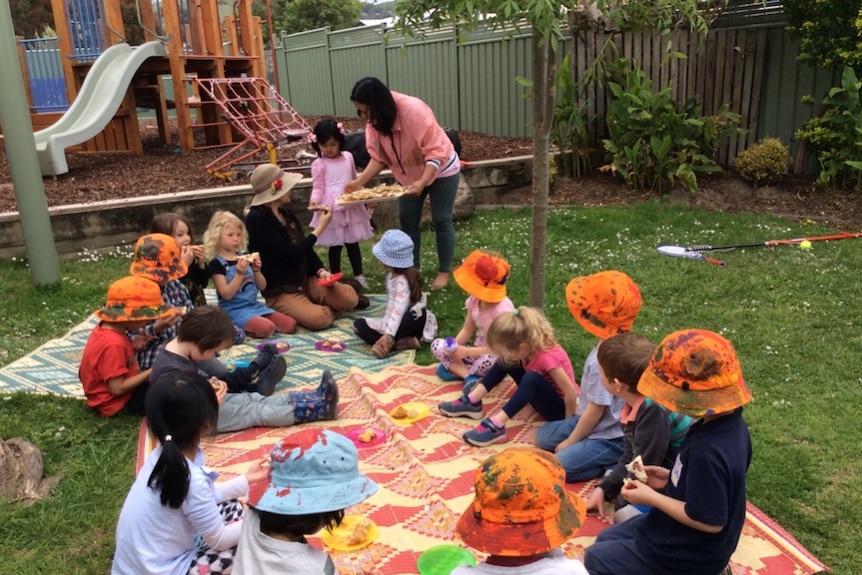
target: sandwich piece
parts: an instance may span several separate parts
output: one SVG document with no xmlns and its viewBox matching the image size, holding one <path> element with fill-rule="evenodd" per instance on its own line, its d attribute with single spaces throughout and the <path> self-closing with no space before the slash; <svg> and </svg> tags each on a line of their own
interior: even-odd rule
<svg viewBox="0 0 862 575">
<path fill-rule="evenodd" d="M 626 469 L 633 478 L 645 483 L 647 482 L 648 478 L 641 455 L 637 455 L 630 463 L 626 464 Z"/>
<path fill-rule="evenodd" d="M 362 431 L 357 437 L 358 441 L 365 443 L 369 443 L 375 440 L 377 436 L 375 431 L 369 428 Z"/>
</svg>

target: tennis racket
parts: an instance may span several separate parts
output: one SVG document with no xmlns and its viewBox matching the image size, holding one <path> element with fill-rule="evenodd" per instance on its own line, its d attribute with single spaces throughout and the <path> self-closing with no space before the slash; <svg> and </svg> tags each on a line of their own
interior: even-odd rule
<svg viewBox="0 0 862 575">
<path fill-rule="evenodd" d="M 797 245 L 804 241 L 812 242 L 819 241 L 835 241 L 862 237 L 862 232 L 842 232 L 838 234 L 820 236 L 770 240 L 754 243 L 720 245 L 716 246 L 708 245 L 681 246 L 677 245 L 662 245 L 657 247 L 657 251 L 663 255 L 702 260 L 723 267 L 724 262 L 708 256 L 704 252 L 754 247 L 772 247 L 780 245 Z"/>
</svg>

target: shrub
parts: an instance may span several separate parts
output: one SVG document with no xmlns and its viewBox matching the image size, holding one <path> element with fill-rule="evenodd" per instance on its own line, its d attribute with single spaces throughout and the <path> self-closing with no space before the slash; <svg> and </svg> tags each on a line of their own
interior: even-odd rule
<svg viewBox="0 0 862 575">
<path fill-rule="evenodd" d="M 763 138 L 737 156 L 734 163 L 736 169 L 743 178 L 757 186 L 774 182 L 787 174 L 790 159 L 788 148 L 777 138 Z"/>
</svg>

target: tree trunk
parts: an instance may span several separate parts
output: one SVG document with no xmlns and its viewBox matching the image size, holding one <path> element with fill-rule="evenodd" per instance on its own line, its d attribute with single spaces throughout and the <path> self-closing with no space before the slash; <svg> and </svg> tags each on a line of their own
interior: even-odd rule
<svg viewBox="0 0 862 575">
<path fill-rule="evenodd" d="M 545 277 L 544 273 L 547 237 L 547 222 L 549 207 L 549 141 L 555 97 L 555 87 L 554 83 L 556 64 L 554 48 L 556 41 L 550 33 L 542 42 L 541 35 L 534 33 L 532 37 L 533 59 L 532 65 L 533 79 L 533 161 L 532 192 L 533 196 L 532 213 L 530 261 L 530 279 L 528 301 L 529 305 L 540 309 L 544 308 Z"/>
</svg>

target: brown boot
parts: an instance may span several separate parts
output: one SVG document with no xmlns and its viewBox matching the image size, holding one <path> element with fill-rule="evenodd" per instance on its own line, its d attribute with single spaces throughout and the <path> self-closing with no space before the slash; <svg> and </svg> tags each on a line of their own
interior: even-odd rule
<svg viewBox="0 0 862 575">
<path fill-rule="evenodd" d="M 389 355 L 394 345 L 394 340 L 392 336 L 386 335 L 382 335 L 375 343 L 372 347 L 372 351 L 378 358 L 382 359 Z"/>
<path fill-rule="evenodd" d="M 418 350 L 421 348 L 421 344 L 418 338 L 412 336 L 398 339 L 394 343 L 393 350 Z"/>
</svg>

